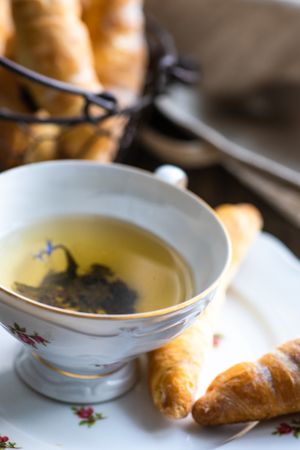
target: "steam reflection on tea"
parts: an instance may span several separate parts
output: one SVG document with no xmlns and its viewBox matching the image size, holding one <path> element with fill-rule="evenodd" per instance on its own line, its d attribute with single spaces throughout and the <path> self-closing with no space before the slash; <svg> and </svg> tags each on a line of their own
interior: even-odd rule
<svg viewBox="0 0 300 450">
<path fill-rule="evenodd" d="M 0 284 L 33 300 L 60 308 L 90 313 L 127 314 L 145 312 L 159 309 L 179 303 L 190 297 L 193 291 L 192 275 L 188 266 L 177 252 L 156 236 L 145 230 L 127 222 L 102 216 L 77 215 L 79 216 L 61 216 L 29 225 L 6 236 L 0 242 Z"/>
</svg>

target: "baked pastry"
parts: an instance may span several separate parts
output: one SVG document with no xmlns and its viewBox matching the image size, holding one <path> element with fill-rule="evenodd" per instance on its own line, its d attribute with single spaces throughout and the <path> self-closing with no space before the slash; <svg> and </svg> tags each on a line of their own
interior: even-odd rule
<svg viewBox="0 0 300 450">
<path fill-rule="evenodd" d="M 0 55 L 7 51 L 7 45 L 14 31 L 13 46 L 9 45 L 14 51 L 13 57 L 24 66 L 51 77 L 83 88 L 97 94 L 109 89 L 116 95 L 119 105 L 123 107 L 132 104 L 143 86 L 146 66 L 146 51 L 141 0 L 35 0 L 0 0 Z M 74 126 L 55 126 L 45 125 L 22 126 L 10 123 L 2 134 L 2 156 L 3 168 L 22 163 L 54 158 L 82 158 L 105 162 L 113 160 L 127 121 L 127 117 L 118 115 L 110 118 L 99 124 L 85 124 Z M 82 115 L 85 102 L 81 97 L 68 94 L 23 80 L 33 98 L 38 114 L 69 117 Z M 31 104 L 29 109 L 20 101 L 19 108 L 9 107 L 13 111 L 32 113 Z M 83 4 L 84 15 L 93 37 L 92 47 L 89 31 L 81 18 Z M 102 108 L 94 106 L 90 110 L 91 115 L 103 114 Z M 103 76 L 104 84 L 99 78 L 98 73 Z M 12 153 L 10 157 L 7 150 L 10 146 Z M 0 106 L 8 107 L 5 100 Z M 26 139 L 31 135 L 29 147 Z M 95 61 L 93 49 L 96 53 L 97 61 Z M 13 23 L 11 19 L 11 8 L 13 15 Z"/>
<path fill-rule="evenodd" d="M 16 31 L 17 60 L 23 65 L 53 78 L 79 86 L 97 94 L 104 90 L 98 78 L 94 66 L 94 59 L 88 32 L 80 18 L 81 10 L 79 0 L 54 0 L 47 2 L 43 0 L 12 0 L 12 8 Z M 122 131 L 119 118 L 98 126 L 86 124 L 62 128 L 60 137 L 57 142 L 60 152 L 59 156 L 66 158 L 83 158 L 89 156 L 102 162 L 107 162 L 111 160 L 117 148 L 117 141 Z M 81 114 L 85 103 L 80 97 L 59 92 L 31 83 L 30 90 L 39 108 L 45 109 L 50 115 L 69 116 L 77 116 Z M 92 113 L 97 114 L 102 111 L 97 107 L 93 107 Z"/>
<path fill-rule="evenodd" d="M 193 416 L 196 422 L 204 426 L 218 425 L 267 419 L 281 415 L 300 412 L 300 339 L 296 339 L 280 346 L 272 353 L 266 354 L 256 362 L 241 363 L 234 366 L 217 376 L 208 389 L 205 395 L 197 401 L 193 407 Z"/>
<path fill-rule="evenodd" d="M 29 137 L 29 141 L 26 149 L 24 153 L 22 163 L 30 163 L 51 160 L 55 160 L 58 156 L 58 148 L 60 132 L 61 132 L 60 127 L 54 124 L 31 124 L 28 128 Z M 41 117 L 48 117 L 49 115 L 45 110 L 40 110 L 35 113 L 36 116 Z"/>
<path fill-rule="evenodd" d="M 27 162 L 32 162 L 56 157 L 56 143 L 54 139 L 58 132 L 58 127 L 51 125 L 32 125 L 10 121 L 0 120 L 0 169 L 6 169 Z M 22 99 L 20 85 L 20 80 L 11 72 L 4 68 L 0 68 L 0 84 L 2 88 L 0 91 L 0 108 L 5 111 L 9 112 L 25 114 L 32 114 L 32 112 Z M 2 0 L 0 3 L 0 54 L 6 54 L 11 41 L 13 27 L 11 17 L 10 2 Z M 36 113 L 40 115 L 45 115 L 45 112 L 40 111 Z"/>
<path fill-rule="evenodd" d="M 147 55 L 146 44 L 144 34 L 144 25 L 143 0 L 84 0 L 83 19 L 87 25 L 91 36 L 95 59 L 97 73 L 106 90 L 112 91 L 120 99 L 123 104 L 129 103 L 133 101 L 143 88 L 147 63 Z"/>
<path fill-rule="evenodd" d="M 0 3 L 0 56 L 4 55 L 8 53 L 11 41 L 13 29 L 12 21 L 11 17 L 10 2 L 7 0 L 1 0 Z"/>
<path fill-rule="evenodd" d="M 23 158 L 24 153 L 28 144 L 28 129 L 26 125 L 22 125 L 17 123 L 0 120 L 0 168 L 3 169 L 8 168 L 21 163 Z M 28 111 L 19 97 L 16 77 L 1 67 L 0 72 L 0 85 L 6 88 L 0 90 L 0 107 L 1 109 L 13 112 L 28 113 Z"/>
<path fill-rule="evenodd" d="M 54 125 L 32 125 L 21 123 L 0 120 L 0 168 L 5 169 L 28 162 L 32 162 L 49 159 L 54 159 L 56 156 L 56 143 L 55 139 L 58 134 L 59 128 Z M 0 90 L 0 108 L 9 112 L 27 114 L 31 114 L 31 112 L 22 100 L 20 93 L 20 88 L 17 77 L 6 69 L 0 68 L 0 85 L 6 88 Z M 36 114 L 45 116 L 45 112 L 39 111 Z"/>
<path fill-rule="evenodd" d="M 94 68 L 94 60 L 88 31 L 80 19 L 80 4 L 78 0 L 53 0 L 49 1 L 39 0 L 12 0 L 12 9 L 16 32 L 16 50 L 17 60 L 24 66 L 50 77 L 76 85 L 97 93 L 103 90 Z M 46 110 L 52 115 L 68 116 L 77 115 L 82 111 L 83 101 L 80 97 L 63 93 L 31 83 L 30 90 L 38 106 Z"/>
<path fill-rule="evenodd" d="M 227 285 L 234 276 L 241 262 L 244 258 L 255 239 L 263 224 L 262 216 L 256 207 L 251 204 L 239 204 L 235 205 L 231 204 L 223 204 L 216 208 L 216 212 L 219 219 L 220 219 L 228 233 L 232 244 L 232 251 L 230 267 L 225 278 L 227 277 Z"/>
<path fill-rule="evenodd" d="M 238 205 L 222 205 L 216 211 L 228 232 L 232 245 L 232 261 L 228 272 L 225 276 L 221 287 L 215 298 L 189 329 L 184 332 L 174 340 L 149 354 L 149 384 L 151 396 L 157 409 L 169 418 L 179 419 L 188 415 L 191 410 L 198 384 L 199 376 L 206 354 L 212 345 L 214 328 L 222 305 L 226 288 L 241 261 L 261 228 L 262 222 L 261 216 L 254 206 L 245 204 Z"/>
<path fill-rule="evenodd" d="M 76 158 L 92 160 L 102 163 L 106 163 L 111 162 L 114 158 L 118 149 L 119 141 L 123 133 L 127 121 L 124 116 L 114 116 L 104 121 L 99 125 L 96 126 L 87 124 L 66 127 L 62 128 L 58 141 L 58 144 L 60 157 L 67 158 Z"/>
</svg>

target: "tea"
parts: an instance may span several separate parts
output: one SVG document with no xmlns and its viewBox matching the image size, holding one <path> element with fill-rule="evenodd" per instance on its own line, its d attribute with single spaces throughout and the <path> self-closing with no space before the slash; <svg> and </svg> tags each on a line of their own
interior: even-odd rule
<svg viewBox="0 0 300 450">
<path fill-rule="evenodd" d="M 127 222 L 107 217 L 83 215 L 57 217 L 25 227 L 6 236 L 0 242 L 0 284 L 10 289 L 36 301 L 61 308 L 90 313 L 124 314 L 145 312 L 170 306 L 183 301 L 191 296 L 193 289 L 193 281 L 191 272 L 187 264 L 177 252 L 154 234 Z"/>
</svg>

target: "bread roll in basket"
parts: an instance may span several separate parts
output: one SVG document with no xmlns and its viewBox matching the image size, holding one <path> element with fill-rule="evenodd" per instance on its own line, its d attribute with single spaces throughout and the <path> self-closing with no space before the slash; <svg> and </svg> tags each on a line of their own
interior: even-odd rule
<svg viewBox="0 0 300 450">
<path fill-rule="evenodd" d="M 54 0 L 47 2 L 40 0 L 10 0 L 3 9 L 3 1 L 0 6 L 0 94 L 0 170 L 26 163 L 51 159 L 72 158 L 88 159 L 100 162 L 109 162 L 120 158 L 120 149 L 127 147 L 134 133 L 132 125 L 145 107 L 149 105 L 172 76 L 178 65 L 175 49 L 165 32 L 152 19 L 146 35 L 142 0 Z"/>
</svg>

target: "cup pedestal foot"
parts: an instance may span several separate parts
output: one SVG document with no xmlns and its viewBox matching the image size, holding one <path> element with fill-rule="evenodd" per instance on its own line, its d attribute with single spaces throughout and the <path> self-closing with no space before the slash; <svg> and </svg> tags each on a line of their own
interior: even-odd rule
<svg viewBox="0 0 300 450">
<path fill-rule="evenodd" d="M 120 368 L 105 375 L 89 375 L 73 374 L 54 367 L 38 357 L 34 357 L 30 351 L 23 349 L 18 355 L 15 362 L 15 366 L 17 373 L 21 380 L 34 390 L 50 398 L 64 402 L 75 404 L 87 404 L 98 403 L 110 400 L 120 396 L 124 394 L 132 388 L 136 382 L 138 373 L 137 366 L 137 361 L 131 361 L 126 363 Z"/>
</svg>

